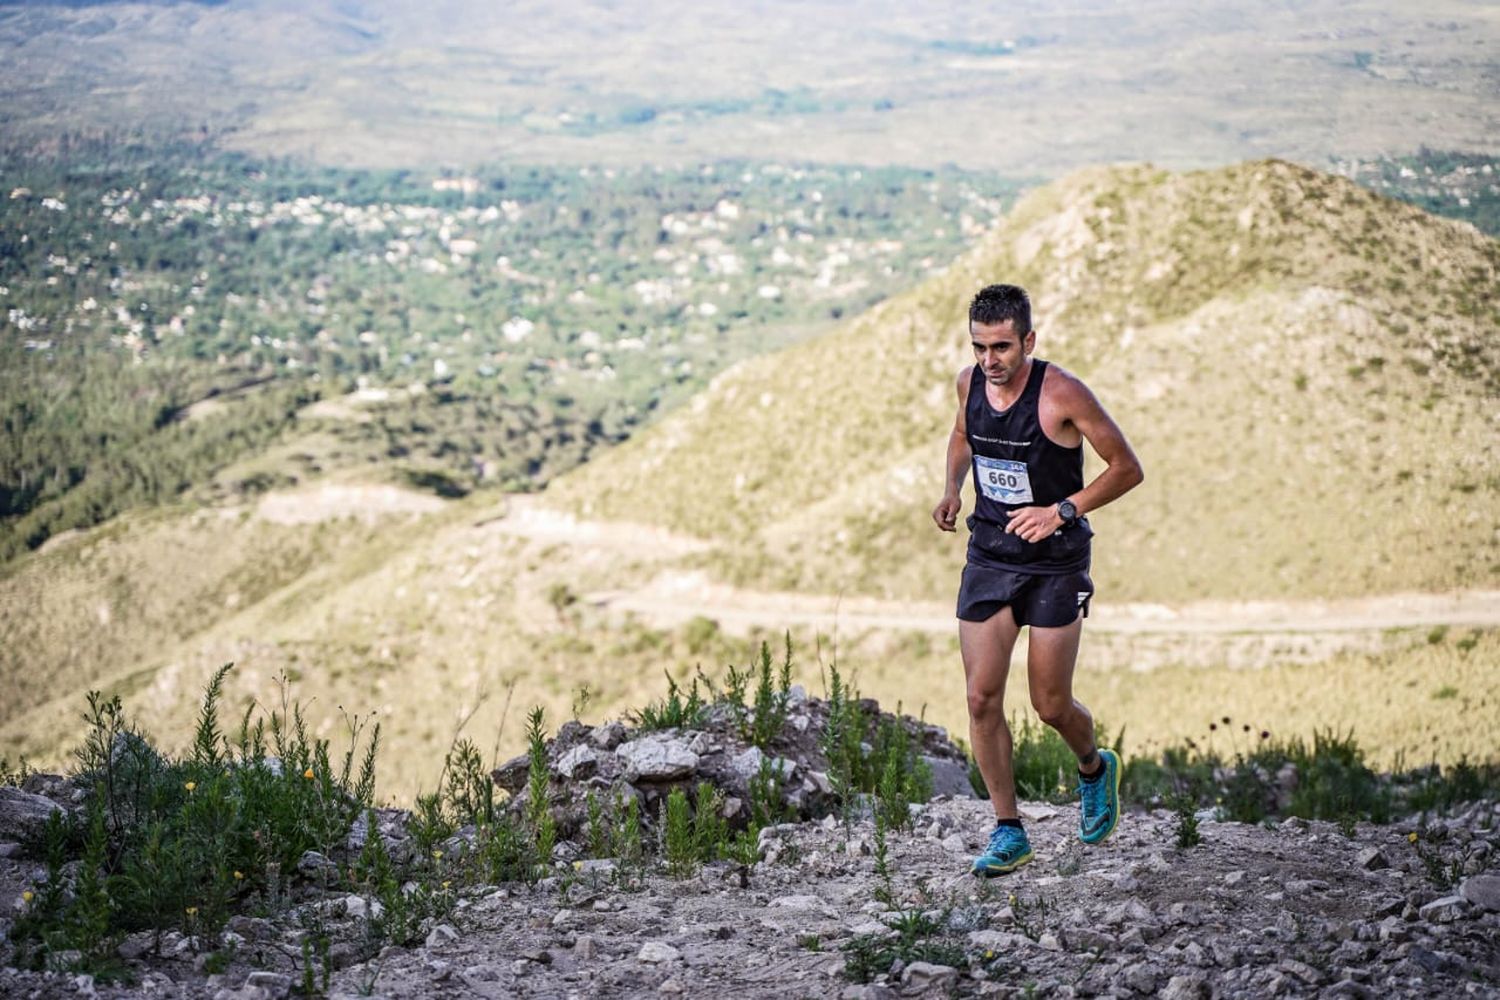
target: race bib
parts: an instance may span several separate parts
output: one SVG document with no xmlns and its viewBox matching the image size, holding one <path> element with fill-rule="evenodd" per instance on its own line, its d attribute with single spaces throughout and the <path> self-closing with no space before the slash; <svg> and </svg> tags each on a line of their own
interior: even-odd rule
<svg viewBox="0 0 1500 1000">
<path fill-rule="evenodd" d="M 994 459 L 975 455 L 974 459 L 979 487 L 984 497 L 1003 504 L 1029 504 L 1034 500 L 1027 467 L 1024 462 Z"/>
</svg>

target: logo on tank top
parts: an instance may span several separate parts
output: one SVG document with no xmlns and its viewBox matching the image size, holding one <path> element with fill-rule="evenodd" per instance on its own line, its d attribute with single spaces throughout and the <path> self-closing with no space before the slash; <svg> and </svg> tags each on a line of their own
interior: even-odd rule
<svg viewBox="0 0 1500 1000">
<path fill-rule="evenodd" d="M 1027 464 L 1023 462 L 994 459 L 975 455 L 974 459 L 977 482 L 982 493 L 986 498 L 1004 504 L 1020 504 L 1034 502 Z"/>
</svg>

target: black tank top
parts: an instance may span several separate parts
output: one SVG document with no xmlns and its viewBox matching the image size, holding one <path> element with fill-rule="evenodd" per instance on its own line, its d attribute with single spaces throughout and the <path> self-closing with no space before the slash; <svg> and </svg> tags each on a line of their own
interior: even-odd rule
<svg viewBox="0 0 1500 1000">
<path fill-rule="evenodd" d="M 1088 563 L 1091 531 L 1085 519 L 1034 545 L 1004 532 L 1008 511 L 1030 506 L 1049 506 L 1083 489 L 1083 445 L 1069 448 L 1054 443 L 1042 432 L 1038 403 L 1049 362 L 1034 359 L 1020 397 L 1005 411 L 996 410 L 988 400 L 984 375 L 979 365 L 973 366 L 965 415 L 967 438 L 973 457 L 975 512 L 969 523 L 974 539 L 991 561 L 1022 566 L 1028 571 L 1066 571 Z"/>
</svg>

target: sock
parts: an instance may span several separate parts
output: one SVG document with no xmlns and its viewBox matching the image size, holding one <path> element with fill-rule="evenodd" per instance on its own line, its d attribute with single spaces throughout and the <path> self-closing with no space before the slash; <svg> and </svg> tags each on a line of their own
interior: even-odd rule
<svg viewBox="0 0 1500 1000">
<path fill-rule="evenodd" d="M 1009 827 L 1017 829 L 1024 829 L 1020 820 L 1015 818 L 997 819 L 997 827 Z"/>
<path fill-rule="evenodd" d="M 1087 783 L 1094 783 L 1098 781 L 1102 778 L 1106 771 L 1101 760 L 1100 765 L 1095 773 L 1086 775 L 1080 767 L 1079 774 L 1081 780 Z"/>
</svg>

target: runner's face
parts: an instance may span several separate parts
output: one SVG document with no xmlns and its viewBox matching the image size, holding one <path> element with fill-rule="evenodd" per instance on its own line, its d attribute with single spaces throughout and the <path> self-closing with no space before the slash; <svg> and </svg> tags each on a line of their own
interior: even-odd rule
<svg viewBox="0 0 1500 1000">
<path fill-rule="evenodd" d="M 1022 335 L 1017 332 L 1013 321 L 1007 321 L 997 324 L 971 323 L 971 335 L 975 358 L 989 383 L 1002 386 L 1010 384 L 1023 369 L 1035 342 L 1035 331 Z"/>
</svg>

